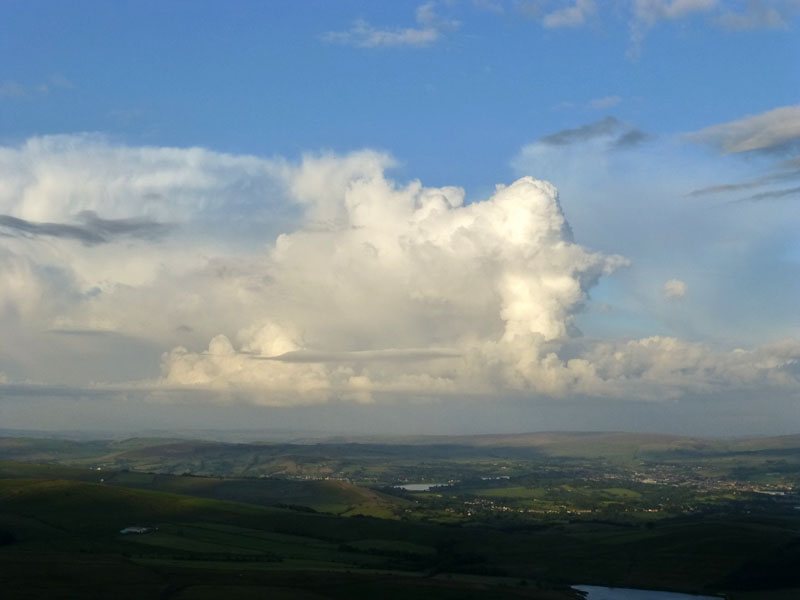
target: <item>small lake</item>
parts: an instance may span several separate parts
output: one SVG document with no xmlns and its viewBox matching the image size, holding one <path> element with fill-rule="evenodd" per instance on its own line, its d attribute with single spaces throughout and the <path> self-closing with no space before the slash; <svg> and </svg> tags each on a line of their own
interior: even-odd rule
<svg viewBox="0 0 800 600">
<path fill-rule="evenodd" d="M 581 585 L 577 585 L 572 588 L 579 591 L 585 592 L 587 600 L 721 600 L 721 596 L 704 596 L 662 591 L 642 590 L 626 588 L 614 588 L 595 586 Z"/>
<path fill-rule="evenodd" d="M 449 486 L 449 483 L 415 483 L 411 484 L 405 484 L 393 486 L 396 488 L 399 488 L 408 491 L 429 491 L 431 488 Z"/>
</svg>

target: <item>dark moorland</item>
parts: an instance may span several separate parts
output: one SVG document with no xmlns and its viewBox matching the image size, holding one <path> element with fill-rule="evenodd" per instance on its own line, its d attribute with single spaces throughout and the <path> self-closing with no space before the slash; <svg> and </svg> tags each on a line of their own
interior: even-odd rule
<svg viewBox="0 0 800 600">
<path fill-rule="evenodd" d="M 542 433 L 519 435 L 298 440 L 294 443 L 239 443 L 161 438 L 79 441 L 45 437 L 0 437 L 0 586 L 4 598 L 290 598 L 294 599 L 385 598 L 577 598 L 569 585 L 590 584 L 725 595 L 731 600 L 800 598 L 800 436 L 742 440 L 720 440 L 618 433 Z M 143 533 L 121 533 L 132 526 Z"/>
</svg>

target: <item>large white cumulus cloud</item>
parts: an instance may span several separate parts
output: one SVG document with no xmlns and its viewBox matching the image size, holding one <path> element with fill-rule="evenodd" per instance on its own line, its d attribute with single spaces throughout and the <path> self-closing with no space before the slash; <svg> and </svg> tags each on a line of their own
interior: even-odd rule
<svg viewBox="0 0 800 600">
<path fill-rule="evenodd" d="M 8 379 L 136 387 L 157 391 L 198 390 L 269 405 L 309 404 L 337 398 L 367 403 L 383 396 L 425 398 L 466 394 L 563 397 L 590 396 L 657 398 L 753 386 L 798 390 L 798 345 L 792 341 L 755 350 L 726 352 L 668 337 L 603 341 L 582 339 L 574 324 L 597 280 L 627 263 L 622 257 L 590 251 L 574 241 L 553 185 L 526 176 L 496 190 L 490 198 L 469 203 L 460 187 L 427 188 L 417 181 L 401 184 L 386 177 L 392 158 L 377 152 L 309 155 L 297 162 L 220 154 L 200 149 L 132 148 L 85 136 L 32 139 L 20 147 L 0 149 L 0 324 L 8 342 L 0 346 L 0 361 Z M 143 356 L 139 370 L 124 371 L 134 353 Z"/>
<path fill-rule="evenodd" d="M 178 348 L 165 358 L 165 380 L 170 384 L 202 384 L 216 386 L 249 386 L 286 393 L 302 391 L 368 398 L 371 390 L 424 394 L 518 387 L 519 379 L 535 387 L 535 356 L 518 363 L 520 352 L 527 355 L 546 342 L 566 338 L 589 289 L 600 276 L 624 263 L 623 259 L 592 253 L 573 243 L 553 185 L 526 177 L 509 186 L 499 186 L 490 200 L 464 205 L 464 192 L 457 188 L 424 188 L 418 181 L 401 187 L 385 178 L 381 161 L 366 155 L 363 159 L 309 158 L 291 177 L 296 200 L 308 204 L 309 221 L 300 230 L 279 236 L 262 264 L 265 277 L 263 323 L 243 329 L 237 334 L 238 352 L 227 338 L 217 336 L 203 355 Z M 304 358 L 322 352 L 326 355 L 315 361 Z M 330 177 L 320 182 L 317 177 L 329 173 Z"/>
</svg>

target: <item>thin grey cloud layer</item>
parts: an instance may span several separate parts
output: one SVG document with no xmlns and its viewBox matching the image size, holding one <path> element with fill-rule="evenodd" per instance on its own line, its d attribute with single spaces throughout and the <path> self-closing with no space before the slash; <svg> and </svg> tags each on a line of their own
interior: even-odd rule
<svg viewBox="0 0 800 600">
<path fill-rule="evenodd" d="M 173 229 L 172 225 L 157 222 L 144 217 L 111 219 L 105 219 L 97 216 L 96 212 L 87 210 L 79 212 L 78 219 L 82 224 L 74 224 L 47 222 L 36 222 L 8 215 L 0 215 L 0 227 L 5 228 L 8 232 L 36 237 L 49 237 L 79 241 L 85 245 L 90 246 L 109 243 L 121 237 L 132 237 L 148 240 L 157 240 L 163 237 Z"/>
<path fill-rule="evenodd" d="M 115 335 L 114 332 L 102 330 L 82 329 L 51 329 L 46 333 L 58 335 L 75 336 L 103 337 Z"/>
<path fill-rule="evenodd" d="M 270 360 L 284 362 L 313 363 L 354 363 L 388 361 L 394 362 L 419 361 L 425 361 L 443 358 L 458 358 L 462 353 L 453 350 L 426 348 L 407 348 L 403 349 L 390 349 L 367 351 L 337 352 L 328 352 L 305 350 L 292 351 L 269 357 L 253 355 L 249 357 L 257 360 Z"/>
<path fill-rule="evenodd" d="M 768 200 L 772 200 L 795 196 L 800 195 L 800 187 L 793 188 L 761 192 L 735 201 L 735 203 L 748 202 L 758 202 Z"/>
<path fill-rule="evenodd" d="M 618 137 L 614 144 L 614 146 L 621 149 L 634 147 L 651 140 L 653 136 L 637 128 L 633 128 Z"/>
<path fill-rule="evenodd" d="M 734 192 L 761 187 L 767 185 L 777 182 L 800 178 L 800 169 L 791 169 L 793 170 L 782 171 L 742 182 L 736 183 L 715 185 L 697 189 L 687 194 L 694 197 L 707 195 Z"/>
<path fill-rule="evenodd" d="M 612 116 L 608 116 L 602 119 L 575 128 L 562 130 L 539 138 L 536 142 L 552 146 L 564 146 L 584 143 L 599 139 L 605 138 L 609 140 L 611 146 L 622 149 L 636 146 L 651 139 L 651 135 Z"/>
<path fill-rule="evenodd" d="M 750 152 L 759 153 L 784 152 L 800 144 L 800 104 L 776 108 L 759 114 L 705 128 L 687 135 L 690 141 L 710 146 L 727 154 L 733 154 Z"/>
<path fill-rule="evenodd" d="M 538 141 L 545 144 L 558 146 L 578 143 L 596 138 L 602 136 L 606 136 L 616 132 L 623 125 L 619 120 L 612 116 L 608 116 L 603 119 L 576 128 L 566 129 L 541 137 Z"/>
<path fill-rule="evenodd" d="M 762 29 L 788 29 L 792 21 L 800 12 L 800 0 L 748 0 L 743 8 L 739 6 L 739 10 L 727 10 L 715 19 L 716 23 L 723 28 L 733 31 L 746 31 Z"/>
</svg>

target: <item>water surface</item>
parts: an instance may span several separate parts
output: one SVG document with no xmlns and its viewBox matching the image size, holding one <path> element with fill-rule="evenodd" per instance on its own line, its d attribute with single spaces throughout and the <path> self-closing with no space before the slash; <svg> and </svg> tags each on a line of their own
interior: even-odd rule
<svg viewBox="0 0 800 600">
<path fill-rule="evenodd" d="M 412 484 L 406 484 L 394 486 L 394 487 L 406 490 L 407 491 L 428 491 L 434 487 L 438 487 L 449 486 L 449 483 L 414 483 Z"/>
<path fill-rule="evenodd" d="M 577 585 L 572 588 L 586 593 L 587 600 L 721 600 L 720 596 L 705 596 L 671 592 L 662 591 L 642 590 L 627 588 L 614 588 L 584 585 Z"/>
</svg>

